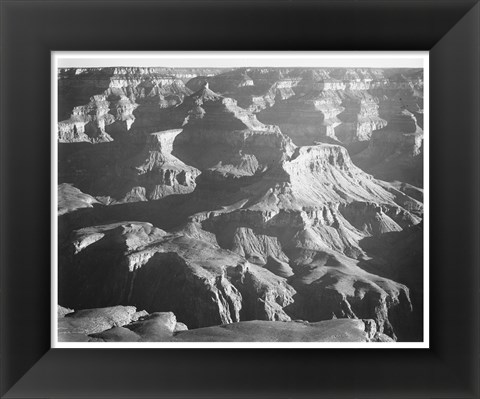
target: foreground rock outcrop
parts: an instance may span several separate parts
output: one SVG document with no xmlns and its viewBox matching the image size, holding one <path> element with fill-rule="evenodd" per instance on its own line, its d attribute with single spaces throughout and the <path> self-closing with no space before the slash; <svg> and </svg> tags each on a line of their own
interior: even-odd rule
<svg viewBox="0 0 480 399">
<path fill-rule="evenodd" d="M 146 312 L 137 312 L 135 307 L 131 306 L 116 306 L 112 307 L 64 312 L 62 307 L 59 307 L 58 330 L 58 338 L 59 342 L 87 342 L 92 340 L 89 335 L 107 330 L 111 328 L 125 325 L 137 320 L 142 316 L 146 316 Z"/>
<path fill-rule="evenodd" d="M 254 321 L 250 321 L 181 332 L 174 335 L 173 342 L 393 342 L 387 335 L 376 333 L 374 320 L 358 320 L 344 319 L 342 320 L 330 320 L 313 323 L 292 321 L 288 322 Z"/>
<path fill-rule="evenodd" d="M 261 253 L 266 262 L 244 257 L 219 246 L 214 235 L 206 231 L 190 229 L 169 233 L 145 223 L 124 223 L 88 228 L 76 231 L 62 252 L 59 273 L 59 300 L 70 308 L 87 308 L 113 305 L 118 303 L 133 305 L 151 312 L 172 310 L 189 326 L 194 328 L 250 320 L 276 320 L 285 321 L 298 318 L 315 321 L 328 319 L 332 317 L 371 318 L 376 320 L 379 332 L 396 337 L 395 330 L 390 319 L 397 320 L 408 319 L 408 314 L 412 311 L 408 287 L 366 272 L 352 258 L 328 253 L 321 249 L 309 249 L 305 241 L 288 250 L 290 259 L 278 260 L 274 256 Z M 290 271 L 286 277 L 282 268 Z"/>
<path fill-rule="evenodd" d="M 150 314 L 144 312 L 130 313 L 135 309 L 117 307 L 113 309 L 91 309 L 74 313 L 70 319 L 66 318 L 62 319 L 59 324 L 59 342 L 66 342 L 214 342 L 392 342 L 391 338 L 376 331 L 376 323 L 372 320 L 331 320 L 313 323 L 302 321 L 251 321 L 239 322 L 189 330 L 185 324 L 178 322 L 174 312 L 158 312 Z M 106 320 L 105 315 L 118 316 L 110 321 Z"/>
<path fill-rule="evenodd" d="M 61 303 L 74 308 L 97 307 L 118 303 L 133 304 L 150 312 L 172 310 L 189 326 L 200 327 L 253 319 L 276 320 L 290 320 L 282 309 L 292 302 L 294 291 L 285 280 L 262 268 L 248 263 L 242 258 L 211 243 L 182 236 L 169 234 L 148 224 L 132 223 L 96 227 L 77 231 L 65 254 L 70 257 L 62 259 L 63 266 L 59 269 L 61 286 L 59 296 Z M 103 268 L 96 267 L 100 262 Z"/>
</svg>

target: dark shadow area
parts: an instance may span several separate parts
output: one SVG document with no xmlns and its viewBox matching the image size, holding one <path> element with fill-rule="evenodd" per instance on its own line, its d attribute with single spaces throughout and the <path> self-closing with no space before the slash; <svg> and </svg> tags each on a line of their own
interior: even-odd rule
<svg viewBox="0 0 480 399">
<path fill-rule="evenodd" d="M 67 183 L 72 184 L 83 192 L 95 196 L 110 196 L 116 199 L 122 198 L 131 188 L 131 182 L 120 174 L 118 168 L 124 161 L 129 159 L 142 151 L 145 145 L 142 143 L 137 143 L 134 138 L 129 137 L 127 138 L 105 143 L 89 144 L 91 143 L 59 143 L 58 152 L 58 184 Z"/>
<path fill-rule="evenodd" d="M 110 86 L 110 78 L 113 74 L 114 68 L 103 68 L 100 70 L 96 69 L 86 70 L 79 74 L 75 75 L 76 69 L 65 69 L 59 72 L 58 89 L 58 121 L 69 119 L 72 111 L 75 106 L 85 105 L 89 103 L 91 97 L 98 94 L 102 94 Z"/>
<path fill-rule="evenodd" d="M 404 341 L 423 341 L 423 310 L 424 282 L 423 275 L 424 271 L 423 250 L 423 222 L 402 231 L 385 233 L 379 236 L 366 238 L 360 241 L 361 247 L 371 259 L 359 261 L 358 266 L 370 273 L 378 275 L 406 285 L 410 291 L 410 298 L 413 308 L 412 314 L 406 319 L 400 315 L 392 314 L 391 322 L 394 327 L 399 330 Z M 405 324 L 405 320 L 410 321 Z"/>
</svg>

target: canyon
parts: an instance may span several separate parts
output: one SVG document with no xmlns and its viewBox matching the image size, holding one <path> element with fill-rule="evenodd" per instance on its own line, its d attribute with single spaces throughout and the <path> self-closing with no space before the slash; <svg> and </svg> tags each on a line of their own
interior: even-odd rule
<svg viewBox="0 0 480 399">
<path fill-rule="evenodd" d="M 152 68 L 112 67 L 58 69 L 58 340 L 66 342 L 409 342 L 423 340 L 423 142 L 423 70 L 408 68 Z"/>
</svg>

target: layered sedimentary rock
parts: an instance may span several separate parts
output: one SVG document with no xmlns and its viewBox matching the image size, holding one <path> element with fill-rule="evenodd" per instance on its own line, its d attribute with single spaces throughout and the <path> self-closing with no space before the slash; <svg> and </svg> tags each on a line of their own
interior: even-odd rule
<svg viewBox="0 0 480 399">
<path fill-rule="evenodd" d="M 106 132 L 106 126 L 112 124 L 115 120 L 113 115 L 109 113 L 110 108 L 110 104 L 105 95 L 96 95 L 91 97 L 89 103 L 85 105 L 75 107 L 69 119 L 58 123 L 58 137 L 60 142 L 107 142 L 112 141 L 112 137 Z"/>
<path fill-rule="evenodd" d="M 389 256 L 421 251 L 423 229 L 422 157 L 422 76 L 417 71 L 356 69 L 247 68 L 229 71 L 116 68 L 105 70 L 63 71 L 61 89 L 76 115 L 59 124 L 60 158 L 59 215 L 59 299 L 62 306 L 77 310 L 129 305 L 153 313 L 150 317 L 89 335 L 78 335 L 80 340 L 127 341 L 185 339 L 245 340 L 246 332 L 265 340 L 269 330 L 275 342 L 333 318 L 358 320 L 331 324 L 346 339 L 420 340 L 421 336 L 421 258 L 406 256 L 402 263 Z M 377 338 L 364 336 L 366 319 L 372 320 Z M 304 325 L 289 324 L 298 318 L 310 322 Z M 176 334 L 183 323 L 193 330 Z M 174 313 L 180 322 L 167 322 Z"/>
<path fill-rule="evenodd" d="M 134 157 L 121 163 L 117 167 L 117 173 L 123 178 L 131 182 L 132 188 L 124 197 L 126 201 L 151 200 L 159 199 L 172 194 L 185 194 L 193 191 L 196 185 L 195 180 L 200 173 L 197 169 L 184 163 L 172 155 L 173 145 L 175 138 L 183 131 L 180 129 L 153 133 L 148 136 L 144 150 Z"/>
<path fill-rule="evenodd" d="M 94 143 L 111 141 L 127 133 L 138 134 L 144 132 L 150 133 L 157 130 L 157 114 L 160 110 L 180 104 L 185 96 L 192 93 L 186 88 L 183 79 L 186 71 L 177 76 L 168 69 L 164 68 L 112 68 L 94 69 L 90 68 L 83 70 L 76 70 L 72 76 L 72 70 L 60 70 L 59 83 L 59 96 L 62 107 L 59 111 L 58 136 L 60 142 L 90 142 Z M 70 104 L 75 104 L 71 111 L 66 109 Z M 133 132 L 129 132 L 136 121 Z M 86 93 L 92 94 L 86 99 Z"/>
<path fill-rule="evenodd" d="M 342 104 L 344 111 L 338 117 L 341 121 L 335 131 L 335 136 L 341 143 L 348 144 L 360 141 L 366 141 L 370 140 L 373 131 L 380 129 L 388 124 L 387 120 L 383 119 L 379 116 L 379 110 L 378 99 L 374 97 L 366 90 L 350 89 L 343 98 Z"/>
<path fill-rule="evenodd" d="M 337 117 L 343 110 L 341 97 L 334 91 L 330 91 L 312 92 L 280 102 L 260 114 L 261 120 L 279 125 L 284 133 L 291 137 L 294 142 L 299 145 L 308 145 L 325 138 L 330 138 L 335 139 L 335 128 L 340 125 L 341 121 Z"/>
<path fill-rule="evenodd" d="M 64 305 L 75 308 L 105 306 L 117 303 L 130 304 L 152 311 L 173 311 L 189 325 L 196 327 L 250 320 L 288 320 L 292 317 L 317 321 L 335 317 L 371 318 L 376 320 L 379 332 L 397 337 L 389 317 L 407 318 L 411 308 L 408 287 L 365 272 L 356 264 L 366 256 L 359 243 L 365 238 L 403 229 L 419 223 L 422 210 L 421 204 L 392 187 L 387 189 L 352 164 L 346 150 L 340 146 L 324 144 L 311 147 L 296 148 L 290 157 L 282 157 L 255 181 L 230 194 L 229 201 L 237 206 L 194 214 L 187 225 L 170 234 L 143 223 L 99 226 L 77 231 L 63 262 L 70 267 L 62 269 L 64 292 L 60 297 Z M 214 194 L 215 187 L 207 183 L 202 191 L 190 199 L 196 203 Z M 333 265 L 317 261 L 325 258 L 334 259 Z M 100 273 L 96 268 L 97 261 L 103 265 Z M 187 208 L 193 205 L 187 201 L 182 206 Z M 325 282 L 338 281 L 333 287 Z M 105 277 L 108 281 L 109 289 L 105 289 Z M 117 252 L 107 248 L 119 248 Z"/>
<path fill-rule="evenodd" d="M 295 95 L 294 89 L 299 83 L 302 78 L 295 76 L 289 76 L 288 70 L 243 68 L 208 77 L 202 76 L 192 79 L 187 83 L 187 87 L 194 91 L 198 90 L 207 83 L 209 84 L 212 90 L 225 96 L 235 99 L 241 107 L 253 112 L 259 112 L 274 105 L 276 101 L 280 101 L 285 100 Z"/>
<path fill-rule="evenodd" d="M 265 170 L 293 151 L 294 146 L 290 139 L 282 134 L 277 126 L 265 125 L 258 121 L 254 114 L 238 106 L 236 101 L 213 92 L 206 84 L 196 92 L 184 98 L 182 104 L 158 113 L 161 125 L 167 128 L 178 127 L 182 128 L 150 133 L 136 126 L 137 135 L 125 138 L 119 143 L 112 143 L 108 146 L 78 151 L 67 159 L 64 170 L 72 170 L 66 174 L 65 179 L 74 180 L 80 188 L 92 193 L 103 203 L 116 203 L 157 199 L 173 194 L 181 194 L 191 192 L 195 186 L 195 180 L 202 170 L 202 179 L 217 184 L 226 180 L 237 180 L 243 177 L 252 176 Z M 100 157 L 108 157 L 108 163 L 102 163 L 98 168 L 93 166 L 100 159 L 96 152 L 100 153 Z M 86 167 L 89 178 L 87 183 L 82 175 Z"/>
<path fill-rule="evenodd" d="M 189 163 L 204 171 L 205 178 L 216 179 L 233 179 L 257 174 L 267 169 L 292 151 L 294 147 L 290 140 L 281 133 L 277 126 L 265 125 L 259 122 L 254 114 L 238 106 L 237 102 L 230 98 L 221 96 L 211 90 L 207 83 L 202 88 L 186 99 L 178 111 L 186 114 L 183 124 L 183 132 L 177 138 L 174 154 Z"/>
<path fill-rule="evenodd" d="M 355 143 L 369 141 L 373 131 L 383 128 L 388 124 L 393 104 L 401 103 L 417 116 L 423 127 L 423 78 L 421 70 L 377 69 L 363 68 L 347 69 L 337 68 L 305 69 L 285 68 L 281 69 L 267 68 L 243 68 L 208 77 L 200 76 L 188 82 L 186 86 L 195 91 L 207 82 L 214 91 L 237 100 L 240 106 L 248 110 L 259 114 L 259 119 L 265 123 L 279 125 L 282 131 L 291 137 L 296 144 L 309 145 L 317 141 L 334 141 L 348 145 Z"/>
<path fill-rule="evenodd" d="M 423 187 L 423 131 L 419 125 L 417 119 L 414 114 L 406 109 L 402 109 L 396 114 L 391 117 L 389 125 L 384 128 L 374 132 L 367 148 L 363 151 L 355 155 L 354 160 L 356 164 L 379 179 L 390 181 L 401 181 L 412 184 L 419 187 Z"/>
<path fill-rule="evenodd" d="M 243 187 L 238 197 L 229 201 L 241 205 L 238 209 L 232 208 L 193 215 L 192 221 L 200 223 L 201 228 L 215 234 L 218 244 L 223 248 L 237 252 L 248 260 L 284 277 L 295 287 L 300 305 L 291 305 L 292 315 L 309 320 L 321 320 L 331 316 L 373 318 L 377 320 L 380 332 L 387 331 L 393 337 L 394 333 L 387 314 L 399 312 L 408 317 L 411 307 L 408 288 L 377 276 L 366 273 L 358 266 L 358 261 L 366 258 L 361 243 L 364 238 L 401 230 L 419 223 L 421 219 L 422 207 L 420 203 L 393 188 L 378 183 L 352 164 L 344 147 L 324 144 L 318 146 L 298 148 L 289 160 L 284 161 L 276 168 L 271 169 L 253 184 Z M 317 309 L 316 313 L 304 310 L 310 307 L 304 305 L 315 297 L 314 291 L 323 297 L 329 314 L 323 313 L 322 306 L 311 305 L 310 309 Z M 328 291 L 321 281 L 338 281 L 334 288 Z M 341 309 L 356 302 L 361 303 L 356 311 Z M 334 259 L 333 268 L 315 259 Z M 249 201 L 241 203 L 240 196 L 248 197 Z M 306 278 L 297 281 L 298 273 Z M 363 290 L 353 288 L 363 286 Z"/>
<path fill-rule="evenodd" d="M 61 284 L 59 299 L 63 305 L 75 308 L 95 308 L 117 303 L 128 303 L 151 312 L 173 310 L 188 326 L 197 327 L 229 323 L 242 320 L 290 320 L 282 309 L 292 302 L 294 291 L 285 280 L 262 268 L 247 262 L 243 258 L 221 248 L 217 245 L 178 234 L 172 235 L 145 223 L 132 223 L 92 227 L 74 232 L 71 240 L 65 243 L 66 247 L 59 271 Z M 97 267 L 99 261 L 103 265 L 101 269 Z"/>
</svg>

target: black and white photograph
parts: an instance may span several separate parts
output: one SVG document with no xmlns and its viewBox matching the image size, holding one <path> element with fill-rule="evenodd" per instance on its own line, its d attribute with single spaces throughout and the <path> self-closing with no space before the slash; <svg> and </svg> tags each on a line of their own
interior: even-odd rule
<svg viewBox="0 0 480 399">
<path fill-rule="evenodd" d="M 411 398 L 480 399 L 480 60 L 480 0 L 307 1 L 171 0 L 0 0 L 0 398 L 89 398 L 282 399 Z"/>
<path fill-rule="evenodd" d="M 428 348 L 428 52 L 293 53 L 289 52 L 226 53 L 55 52 L 52 59 L 52 126 L 54 218 L 52 225 L 56 258 L 52 266 L 53 284 L 52 315 L 54 347 L 121 348 L 153 347 L 290 348 Z"/>
</svg>

